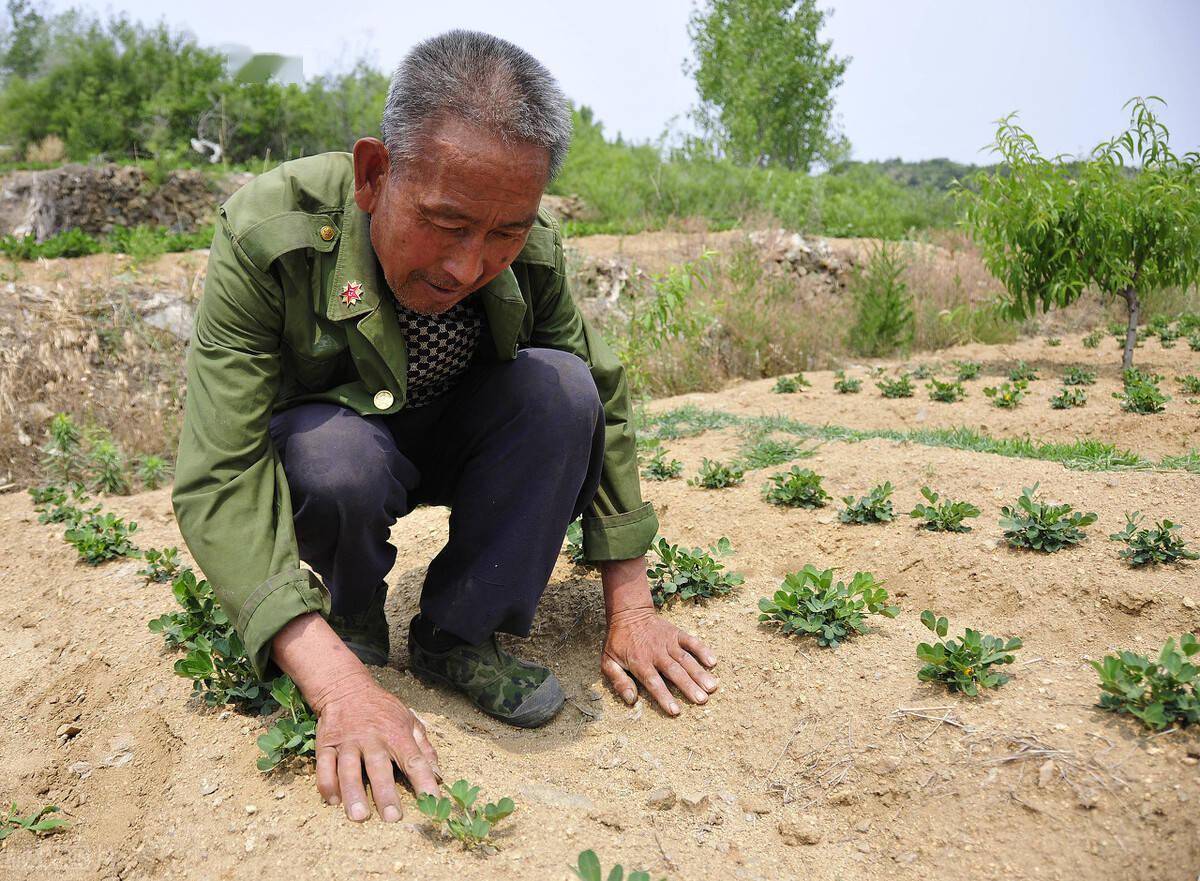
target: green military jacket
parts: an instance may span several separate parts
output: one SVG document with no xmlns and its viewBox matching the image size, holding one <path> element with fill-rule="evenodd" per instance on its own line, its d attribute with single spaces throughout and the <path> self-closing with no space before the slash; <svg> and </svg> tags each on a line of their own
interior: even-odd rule
<svg viewBox="0 0 1200 881">
<path fill-rule="evenodd" d="M 300 566 L 287 481 L 267 428 L 275 411 L 303 402 L 336 402 L 364 415 L 392 414 L 405 407 L 407 356 L 392 297 L 369 241 L 369 216 L 355 204 L 352 156 L 331 153 L 290 161 L 248 183 L 221 206 L 187 361 L 187 397 L 172 499 L 182 536 L 242 639 L 258 674 L 267 673 L 271 639 L 290 619 L 309 611 L 329 612 L 329 593 L 316 575 Z M 599 492 L 582 520 L 585 555 L 595 561 L 635 558 L 645 552 L 659 528 L 653 508 L 641 499 L 628 391 L 623 370 L 607 345 L 582 317 L 567 288 L 561 235 L 555 221 L 543 211 L 514 263 L 474 295 L 482 300 L 497 360 L 512 360 L 521 346 L 549 347 L 574 353 L 588 363 L 604 406 L 606 447 Z M 339 296 L 350 282 L 361 283 L 360 299 Z"/>
</svg>

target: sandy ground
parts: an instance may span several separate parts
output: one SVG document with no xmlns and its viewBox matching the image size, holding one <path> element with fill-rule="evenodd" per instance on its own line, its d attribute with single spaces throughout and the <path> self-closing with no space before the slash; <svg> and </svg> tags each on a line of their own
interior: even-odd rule
<svg viewBox="0 0 1200 881">
<path fill-rule="evenodd" d="M 530 640 L 517 641 L 520 652 L 554 667 L 571 700 L 556 721 L 537 732 L 512 731 L 405 673 L 404 627 L 415 609 L 424 567 L 446 537 L 445 511 L 424 508 L 395 525 L 396 561 L 388 610 L 393 629 L 393 658 L 376 676 L 427 719 L 446 774 L 482 784 L 485 797 L 513 796 L 518 810 L 499 830 L 495 855 L 471 853 L 433 835 L 411 804 L 401 824 L 352 824 L 320 801 L 308 766 L 265 775 L 254 770 L 261 721 L 199 707 L 145 622 L 173 606 L 167 587 L 142 584 L 135 562 L 77 565 L 56 527 L 38 525 L 27 495 L 0 495 L 0 605 L 0 797 L 25 807 L 60 804 L 72 828 L 45 839 L 14 833 L 0 849 L 0 879 L 236 879 L 290 874 L 298 878 L 563 879 L 580 850 L 673 879 L 860 879 L 953 876 L 986 879 L 1194 879 L 1200 869 L 1200 740 L 1190 731 L 1150 738 L 1130 721 L 1096 710 L 1096 677 L 1086 661 L 1120 648 L 1153 652 L 1166 637 L 1197 628 L 1200 565 L 1132 571 L 1107 539 L 1131 509 L 1183 522 L 1187 539 L 1200 542 L 1196 476 L 1177 472 L 1084 473 L 1045 463 L 875 440 L 859 444 L 823 443 L 807 461 L 834 495 L 863 492 L 886 478 L 896 485 L 896 510 L 908 511 L 924 482 L 983 509 L 974 532 L 957 536 L 918 532 L 905 517 L 880 526 L 842 526 L 833 507 L 812 511 L 779 509 L 761 501 L 760 488 L 773 469 L 751 472 L 740 487 L 711 492 L 677 481 L 644 484 L 661 515 L 664 535 L 691 545 L 731 539 L 731 567 L 746 574 L 746 584 L 725 600 L 671 608 L 665 615 L 708 640 L 720 657 L 721 688 L 708 704 L 670 720 L 644 701 L 628 709 L 605 687 L 597 668 L 604 624 L 598 580 L 562 561 L 555 572 Z M 1010 415 L 985 405 L 976 379 L 966 403 L 884 402 L 869 383 L 858 397 L 832 394 L 830 374 L 811 374 L 815 388 L 795 397 L 771 395 L 765 382 L 655 404 L 664 408 L 690 401 L 736 413 L 783 412 L 807 420 L 860 427 L 967 424 L 1001 435 L 1094 436 L 1154 457 L 1196 446 L 1196 408 L 1176 397 L 1163 417 L 1126 416 L 1100 385 L 1087 409 L 1057 414 L 1043 400 L 1057 384 L 1044 378 L 1024 406 Z M 904 611 L 834 651 L 779 636 L 757 625 L 757 600 L 806 563 L 876 573 Z M 916 679 L 920 611 L 926 607 L 989 633 L 1024 637 L 1012 683 L 978 700 L 956 696 Z M 1083 546 L 1045 557 L 1008 550 L 999 542 L 998 510 L 1037 480 L 1047 495 L 1100 513 Z M 994 373 L 1016 356 L 1044 366 L 1085 362 L 1115 381 L 1114 345 L 1090 352 L 1033 341 L 1010 348 L 958 350 L 938 358 L 976 356 Z M 166 490 L 106 501 L 107 507 L 138 520 L 141 547 L 180 544 Z M 668 443 L 690 475 L 704 456 L 731 459 L 741 440 L 727 431 Z M 1138 352 L 1144 366 L 1173 373 L 1200 368 L 1185 345 L 1163 354 L 1154 341 Z M 648 793 L 666 785 L 680 798 L 668 809 L 649 806 Z M 55 736 L 65 722 L 81 728 L 70 738 Z"/>
</svg>

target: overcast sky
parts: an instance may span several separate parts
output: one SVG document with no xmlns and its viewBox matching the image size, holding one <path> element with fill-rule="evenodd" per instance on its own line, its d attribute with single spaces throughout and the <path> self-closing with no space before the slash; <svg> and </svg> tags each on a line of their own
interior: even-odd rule
<svg viewBox="0 0 1200 881">
<path fill-rule="evenodd" d="M 833 11 L 825 29 L 837 54 L 852 58 L 837 98 L 837 113 L 858 159 L 947 157 L 964 162 L 989 161 L 980 148 L 992 140 L 995 118 L 1016 109 L 1045 152 L 1083 152 L 1118 129 L 1128 120 L 1122 106 L 1131 96 L 1157 94 L 1169 103 L 1164 116 L 1179 151 L 1200 148 L 1200 0 L 860 0 L 827 0 L 819 5 Z M 122 10 L 143 21 L 160 20 L 192 32 L 201 44 L 243 43 L 258 51 L 302 56 L 307 76 L 338 69 L 363 55 L 388 71 L 415 41 L 457 26 L 488 31 L 518 43 L 543 61 L 557 75 L 571 99 L 592 107 L 609 132 L 640 140 L 658 137 L 672 120 L 682 125 L 696 100 L 694 86 L 682 67 L 691 50 L 686 28 L 692 0 L 607 0 L 603 3 L 568 0 L 401 2 L 290 0 L 286 3 L 225 0 L 115 0 L 78 4 L 97 12 Z M 75 4 L 54 0 L 53 9 Z"/>
</svg>

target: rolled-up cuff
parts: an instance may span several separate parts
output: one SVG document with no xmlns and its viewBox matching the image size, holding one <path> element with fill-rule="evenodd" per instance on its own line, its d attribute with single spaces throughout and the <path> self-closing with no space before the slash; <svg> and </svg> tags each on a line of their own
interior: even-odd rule
<svg viewBox="0 0 1200 881">
<path fill-rule="evenodd" d="M 582 519 L 584 557 L 591 562 L 634 559 L 646 553 L 658 532 L 659 523 L 651 503 L 647 502 L 632 511 L 601 517 L 584 515 Z"/>
<path fill-rule="evenodd" d="M 291 619 L 311 611 L 317 611 L 327 616 L 330 610 L 330 595 L 314 572 L 299 568 L 276 574 L 259 586 L 242 607 L 236 625 L 255 673 L 262 679 L 274 678 L 275 672 L 270 656 L 271 640 Z"/>
</svg>

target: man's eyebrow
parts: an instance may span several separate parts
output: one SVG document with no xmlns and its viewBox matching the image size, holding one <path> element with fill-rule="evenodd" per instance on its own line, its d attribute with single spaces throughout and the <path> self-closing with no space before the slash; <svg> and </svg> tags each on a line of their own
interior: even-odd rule
<svg viewBox="0 0 1200 881">
<path fill-rule="evenodd" d="M 434 204 L 425 206 L 425 212 L 444 219 L 471 222 L 478 222 L 475 217 L 452 206 Z M 512 229 L 522 229 L 533 225 L 536 219 L 536 212 L 525 218 L 500 224 L 499 228 Z"/>
</svg>

